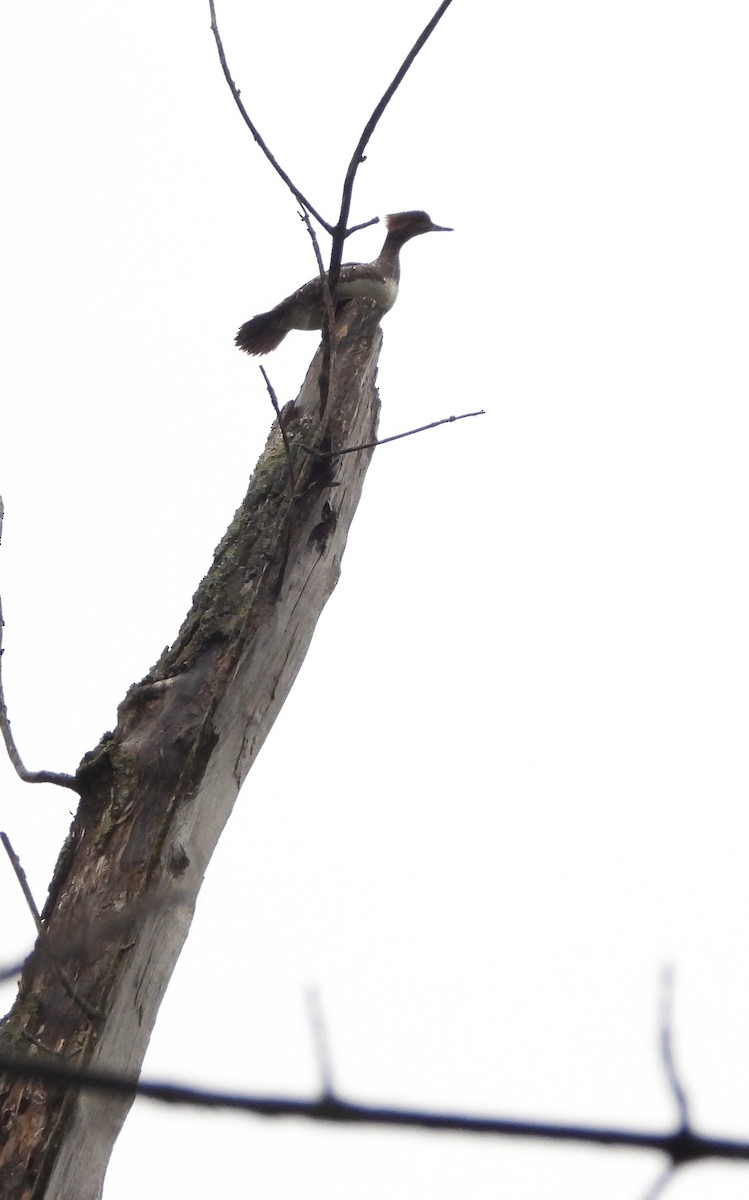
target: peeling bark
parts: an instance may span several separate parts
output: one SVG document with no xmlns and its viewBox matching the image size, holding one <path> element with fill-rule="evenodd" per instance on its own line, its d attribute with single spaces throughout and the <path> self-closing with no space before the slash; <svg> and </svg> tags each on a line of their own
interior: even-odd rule
<svg viewBox="0 0 749 1200">
<path fill-rule="evenodd" d="M 318 617 L 335 586 L 350 524 L 359 500 L 371 449 L 333 459 L 311 456 L 303 445 L 323 450 L 368 442 L 375 437 L 379 404 L 374 384 L 381 337 L 375 309 L 364 301 L 348 307 L 339 324 L 331 391 L 324 418 L 320 420 L 319 351 L 297 399 L 282 413 L 296 480 L 293 496 L 286 451 L 275 423 L 243 502 L 222 541 L 177 638 L 148 675 L 130 689 L 118 711 L 118 726 L 84 757 L 76 775 L 81 801 L 55 870 L 43 916 L 45 937 L 26 962 L 16 1003 L 0 1027 L 0 1047 L 135 1075 L 139 1072 L 161 1002 L 189 928 L 205 870 L 243 782 L 294 681 L 310 643 Z M 3 1077 L 0 1081 L 0 1195 L 7 1200 L 99 1200 L 111 1151 L 132 1101 Z"/>
</svg>

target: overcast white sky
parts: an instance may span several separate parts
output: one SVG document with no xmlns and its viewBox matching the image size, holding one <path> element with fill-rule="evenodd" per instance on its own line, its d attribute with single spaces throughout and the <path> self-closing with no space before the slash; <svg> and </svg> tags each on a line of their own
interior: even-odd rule
<svg viewBox="0 0 749 1200">
<path fill-rule="evenodd" d="M 405 247 L 400 301 L 385 321 L 379 380 L 384 435 L 480 406 L 488 415 L 383 448 L 375 455 L 335 592 L 293 693 L 244 789 L 207 876 L 191 936 L 164 1002 L 144 1074 L 251 1091 L 313 1095 L 319 1083 L 303 992 L 315 983 L 324 1001 L 338 1089 L 350 1098 L 513 1116 L 666 1128 L 675 1115 L 655 1050 L 660 966 L 677 966 L 677 1059 L 702 1131 L 749 1137 L 747 881 L 749 524 L 747 10 L 742 2 L 527 0 L 488 5 L 456 0 L 376 131 L 357 185 L 352 220 L 418 206 L 456 232 Z M 256 364 L 233 349 L 235 328 L 315 273 L 310 246 L 293 203 L 244 130 L 220 72 L 204 0 L 37 2 L 0 9 L 2 405 L 0 488 L 7 506 L 0 570 L 5 621 L 4 678 L 16 739 L 29 766 L 71 771 L 115 719 L 116 704 L 173 638 L 246 485 L 273 418 Z M 164 1110 L 139 1102 L 114 1152 L 104 1200 L 221 1194 L 280 1200 L 310 1198 L 640 1200 L 662 1167 L 658 1157 L 421 1134 L 353 1132 Z M 224 42 L 244 100 L 279 159 L 321 210 L 335 217 L 343 172 L 363 123 L 436 4 L 434 0 L 218 2 Z M 0 815 L 41 904 L 71 816 L 67 792 L 23 787 L 0 762 Z M 704 1166 L 682 1173 L 668 1199 L 737 1200 L 749 1191 L 749 1169 Z M 7 963 L 30 948 L 33 931 L 11 872 L 0 863 L 1 959 Z M 294 395 L 317 342 L 297 333 L 265 362 L 282 401 Z M 373 258 L 383 233 L 373 228 L 351 240 L 347 258 Z"/>
</svg>

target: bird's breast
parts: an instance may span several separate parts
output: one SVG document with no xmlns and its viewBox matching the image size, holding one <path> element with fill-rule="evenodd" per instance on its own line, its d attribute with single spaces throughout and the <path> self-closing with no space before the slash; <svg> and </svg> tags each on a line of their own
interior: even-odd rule
<svg viewBox="0 0 749 1200">
<path fill-rule="evenodd" d="M 365 298 L 373 301 L 386 312 L 395 304 L 398 292 L 398 282 L 393 278 L 366 276 L 353 276 L 355 277 L 340 280 L 337 289 L 338 297 L 353 298 Z"/>
</svg>

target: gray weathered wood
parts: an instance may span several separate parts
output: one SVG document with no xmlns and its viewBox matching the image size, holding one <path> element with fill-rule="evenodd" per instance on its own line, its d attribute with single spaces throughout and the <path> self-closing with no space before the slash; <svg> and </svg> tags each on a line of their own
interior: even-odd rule
<svg viewBox="0 0 749 1200">
<path fill-rule="evenodd" d="M 350 306 L 341 323 L 326 415 L 320 420 L 318 352 L 297 400 L 283 412 L 297 479 L 292 498 L 287 456 L 276 424 L 244 498 L 175 642 L 145 679 L 132 687 L 118 711 L 118 724 L 82 762 L 77 775 L 82 799 L 58 863 L 43 916 L 48 952 L 38 943 L 24 970 L 17 1002 L 0 1028 L 0 1049 L 52 1055 L 75 1065 L 90 1064 L 129 1074 L 139 1071 L 165 990 L 188 932 L 204 872 L 244 780 L 300 669 L 320 614 L 337 581 L 341 559 L 372 450 L 330 459 L 310 456 L 301 445 L 342 447 L 372 441 L 380 408 L 374 384 L 381 338 L 376 311 L 365 302 Z M 132 1101 L 4 1078 L 0 1083 L 0 1194 L 6 1200 L 98 1200 L 111 1150 Z M 66 987 L 54 962 L 62 966 L 73 984 Z"/>
</svg>

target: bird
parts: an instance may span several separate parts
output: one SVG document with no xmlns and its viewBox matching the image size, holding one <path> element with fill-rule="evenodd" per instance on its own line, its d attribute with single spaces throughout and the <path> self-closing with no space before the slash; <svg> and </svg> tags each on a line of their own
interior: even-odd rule
<svg viewBox="0 0 749 1200">
<path fill-rule="evenodd" d="M 386 215 L 387 235 L 380 254 L 370 263 L 350 263 L 342 265 L 336 289 L 336 307 L 353 298 L 366 298 L 375 302 L 385 313 L 394 305 L 397 296 L 400 273 L 399 252 L 405 242 L 416 236 L 429 232 L 452 231 L 450 227 L 436 225 L 425 211 L 414 210 Z M 236 347 L 250 355 L 263 355 L 275 350 L 291 329 L 312 330 L 321 329 L 325 311 L 325 300 L 322 280 L 319 276 L 305 284 L 270 310 L 253 317 L 241 326 L 235 337 Z"/>
</svg>

